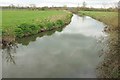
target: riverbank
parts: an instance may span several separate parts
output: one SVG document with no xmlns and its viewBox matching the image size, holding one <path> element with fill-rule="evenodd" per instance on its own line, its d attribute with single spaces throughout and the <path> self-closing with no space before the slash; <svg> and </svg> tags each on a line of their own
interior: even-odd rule
<svg viewBox="0 0 120 80">
<path fill-rule="evenodd" d="M 3 34 L 2 34 L 3 39 L 11 41 L 11 40 L 15 40 L 17 38 L 27 37 L 28 36 L 37 34 L 42 32 L 49 31 L 54 29 L 61 28 L 70 23 L 72 15 L 73 14 L 69 12 L 64 10 L 50 10 L 40 11 L 34 10 L 36 11 L 28 10 L 3 10 L 2 13 L 3 14 L 2 17 L 3 18 L 2 27 L 3 28 L 2 31 Z"/>
<path fill-rule="evenodd" d="M 108 44 L 109 50 L 102 53 L 106 55 L 103 62 L 102 62 L 98 68 L 98 73 L 101 75 L 97 75 L 100 77 L 105 78 L 118 78 L 120 75 L 118 67 L 120 67 L 119 63 L 118 62 L 120 56 L 119 53 L 119 44 L 118 40 L 119 42 L 118 38 L 120 29 L 118 26 L 118 13 L 116 12 L 108 12 L 92 11 L 79 11 L 78 15 L 79 14 L 81 16 L 82 16 L 86 15 L 98 20 L 106 24 L 107 25 L 104 29 L 105 32 L 108 33 Z"/>
<path fill-rule="evenodd" d="M 112 12 L 98 11 L 79 11 L 78 14 L 82 16 L 82 15 L 86 15 L 98 20 L 104 23 L 109 26 L 109 29 L 112 30 L 118 30 L 118 12 Z"/>
<path fill-rule="evenodd" d="M 48 78 L 46 77 L 53 78 L 96 78 L 96 74 L 95 69 L 100 60 L 99 61 L 99 57 L 97 53 L 101 50 L 101 46 L 99 46 L 97 42 L 100 39 L 95 37 L 97 37 L 101 36 L 101 35 L 104 25 L 98 21 L 95 20 L 91 18 L 85 17 L 84 18 L 77 15 L 73 15 L 73 16 L 69 25 L 67 25 L 63 30 L 63 28 L 59 30 L 54 31 L 54 30 L 49 33 L 47 33 L 43 32 L 43 34 L 39 34 L 24 38 L 23 40 L 23 38 L 15 43 L 14 43 L 8 47 L 4 48 L 3 51 L 3 61 L 3 77 L 6 78 L 12 77 L 13 78 L 17 77 L 21 78 L 25 77 L 24 78 L 28 77 L 31 78 Z M 12 60 L 9 59 L 11 55 L 15 57 L 12 57 Z M 27 67 L 30 66 L 29 68 Z M 97 48 L 96 46 L 97 44 Z"/>
</svg>

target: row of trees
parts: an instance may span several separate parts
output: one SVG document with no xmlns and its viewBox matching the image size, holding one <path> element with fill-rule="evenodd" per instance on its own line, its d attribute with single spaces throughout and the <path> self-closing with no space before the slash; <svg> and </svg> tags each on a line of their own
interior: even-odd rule
<svg viewBox="0 0 120 80">
<path fill-rule="evenodd" d="M 68 5 L 63 5 L 63 7 L 53 7 L 55 6 L 50 7 L 46 6 L 42 7 L 36 7 L 36 5 L 34 4 L 29 4 L 29 6 L 24 7 L 19 5 L 19 4 L 16 6 L 12 4 L 11 5 L 4 7 L 1 8 L 6 9 L 27 9 L 36 10 L 40 10 L 53 9 L 69 9 L 71 8 L 66 6 Z M 103 8 L 99 8 L 99 10 L 102 9 L 106 10 L 110 9 L 108 10 L 112 9 L 110 10 L 114 9 L 118 9 L 118 4 L 117 3 L 113 3 L 112 6 L 113 7 L 107 8 L 107 4 L 105 3 L 101 4 L 103 5 Z M 84 10 L 92 10 L 96 8 L 94 8 L 90 7 L 92 8 L 87 7 L 87 3 L 85 2 L 83 2 L 81 7 L 80 5 L 79 7 L 79 3 L 77 9 Z"/>
<path fill-rule="evenodd" d="M 112 8 L 118 8 L 118 3 L 116 1 L 116 3 L 108 4 L 112 6 L 110 7 Z M 7 7 L 12 8 L 18 7 L 16 8 L 20 7 L 24 7 L 19 5 L 19 3 L 17 6 L 13 4 L 11 4 Z M 37 8 L 35 4 L 28 4 L 30 5 L 25 7 L 33 8 Z M 84 1 L 82 4 L 82 6 L 79 6 L 79 3 L 78 6 L 79 7 L 84 7 L 84 9 L 87 5 L 88 4 Z M 102 6 L 100 7 L 107 8 L 108 3 L 107 5 L 107 3 L 103 3 L 101 4 Z M 67 7 L 67 5 L 63 5 L 63 7 Z M 54 5 L 51 6 L 54 7 Z"/>
<path fill-rule="evenodd" d="M 109 4 L 110 5 L 112 6 L 108 8 L 115 8 L 113 9 L 118 8 L 118 4 L 119 5 L 116 1 L 116 3 Z M 106 9 L 108 5 L 107 3 L 102 3 L 102 4 L 101 8 L 102 6 L 105 10 Z M 87 3 L 85 2 L 83 2 L 82 5 L 83 8 L 87 8 L 86 5 L 87 7 Z M 78 7 L 79 7 L 79 6 L 78 5 Z"/>
</svg>

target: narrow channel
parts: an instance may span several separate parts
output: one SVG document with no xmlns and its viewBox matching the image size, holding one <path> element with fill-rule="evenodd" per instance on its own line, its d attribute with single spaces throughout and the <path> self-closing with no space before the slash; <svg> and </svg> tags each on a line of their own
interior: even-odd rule
<svg viewBox="0 0 120 80">
<path fill-rule="evenodd" d="M 17 47 L 14 46 L 14 48 L 7 48 L 3 50 L 3 66 L 3 78 L 95 78 L 97 77 L 96 68 L 99 63 L 101 60 L 100 56 L 99 58 L 99 53 L 102 47 L 100 46 L 98 42 L 101 38 L 101 37 L 105 37 L 106 35 L 103 31 L 103 30 L 105 26 L 103 23 L 96 20 L 92 18 L 87 16 L 81 17 L 77 15 L 74 14 L 71 20 L 71 23 L 65 27 L 62 31 L 55 31 L 53 34 L 49 35 L 45 35 L 41 37 L 37 37 L 35 40 L 29 41 L 30 42 L 26 45 L 23 45 L 21 41 L 21 43 L 16 43 Z M 12 59 L 6 60 L 6 58 L 9 58 L 9 54 L 13 55 L 12 56 Z M 23 42 L 24 43 L 30 39 L 24 39 Z M 13 63 L 8 62 L 10 61 L 13 62 Z"/>
</svg>

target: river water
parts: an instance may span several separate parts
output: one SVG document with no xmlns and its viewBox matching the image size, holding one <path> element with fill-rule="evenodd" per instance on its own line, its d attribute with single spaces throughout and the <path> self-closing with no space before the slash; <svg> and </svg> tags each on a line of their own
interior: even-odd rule
<svg viewBox="0 0 120 80">
<path fill-rule="evenodd" d="M 74 14 L 71 20 L 71 23 L 68 25 L 63 29 L 46 33 L 39 34 L 31 37 L 29 38 L 25 38 L 21 40 L 18 40 L 12 47 L 8 47 L 4 49 L 3 50 L 3 54 L 2 58 L 3 58 L 2 62 L 3 72 L 3 78 L 95 78 L 97 77 L 96 68 L 98 66 L 99 62 L 103 59 L 99 57 L 99 53 L 102 48 L 99 42 L 101 39 L 101 37 L 105 37 L 106 35 L 103 31 L 103 30 L 105 26 L 103 23 L 91 18 L 91 17 L 86 16 L 82 17 L 75 15 Z"/>
</svg>

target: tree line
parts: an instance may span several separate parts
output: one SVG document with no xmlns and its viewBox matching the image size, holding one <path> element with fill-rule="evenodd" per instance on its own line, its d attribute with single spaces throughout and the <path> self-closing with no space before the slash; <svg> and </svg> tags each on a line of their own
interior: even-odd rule
<svg viewBox="0 0 120 80">
<path fill-rule="evenodd" d="M 43 7 L 38 7 L 34 4 L 29 4 L 29 6 L 20 6 L 19 4 L 16 6 L 12 4 L 8 5 L 10 6 L 1 6 L 0 7 L 2 7 L 3 11 L 5 9 L 22 9 L 35 10 L 46 10 L 53 9 L 57 10 L 61 9 L 65 10 L 69 10 L 73 12 L 75 12 L 79 10 L 88 11 L 118 11 L 118 3 L 114 3 L 113 2 L 112 7 L 106 8 L 107 4 L 106 3 L 102 3 L 102 6 L 104 7 L 99 8 L 87 7 L 87 3 L 84 1 L 82 4 L 82 6 L 79 6 L 79 3 L 77 7 L 67 7 L 67 5 L 63 5 L 63 7 L 56 7 L 52 5 L 52 7 L 45 6 Z"/>
</svg>

